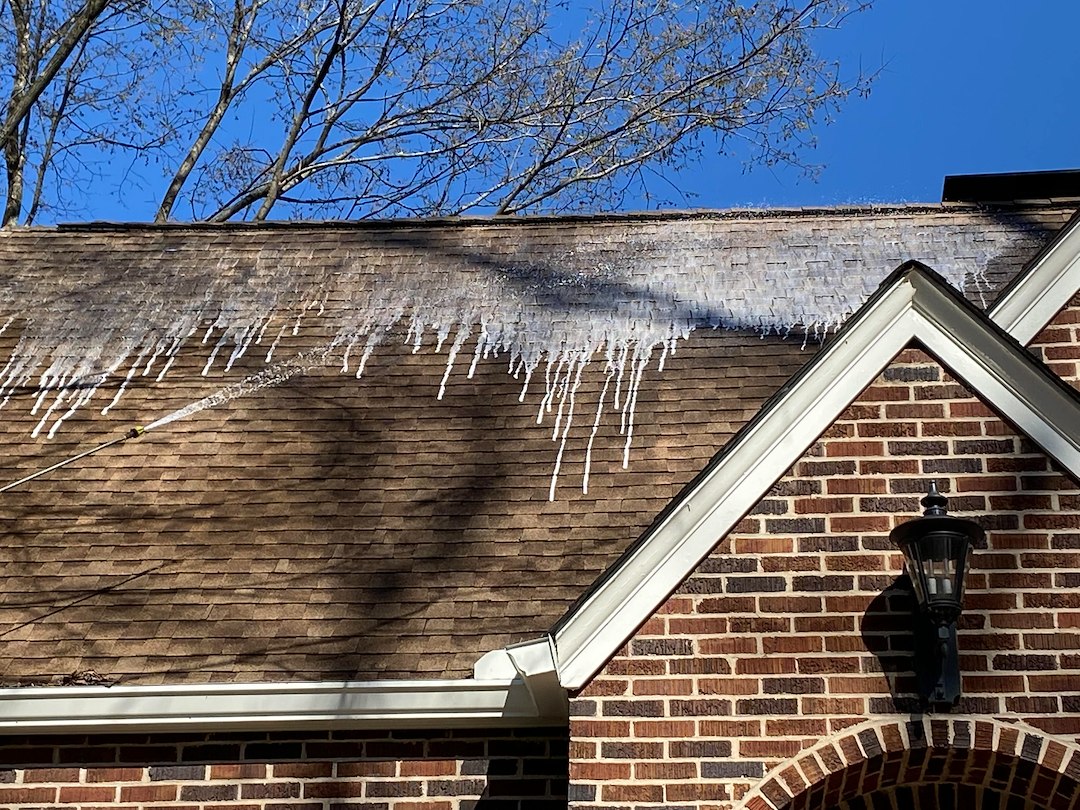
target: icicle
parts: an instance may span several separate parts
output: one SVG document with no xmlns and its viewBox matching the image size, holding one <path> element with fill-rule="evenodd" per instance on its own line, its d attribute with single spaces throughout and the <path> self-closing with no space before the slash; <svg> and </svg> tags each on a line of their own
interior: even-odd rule
<svg viewBox="0 0 1080 810">
<path fill-rule="evenodd" d="M 470 334 L 469 328 L 463 324 L 459 328 L 452 346 L 449 352 L 445 370 L 440 385 L 437 399 L 442 400 L 445 394 L 446 386 L 453 368 L 454 363 L 459 352 L 462 347 L 467 340 Z"/>
<path fill-rule="evenodd" d="M 549 501 L 554 501 L 558 477 L 567 440 L 572 422 L 575 404 L 576 393 L 580 385 L 583 371 L 589 359 L 585 358 L 579 361 L 573 383 L 569 388 L 568 398 L 569 404 L 566 420 L 556 458 L 549 489 Z M 569 384 L 571 368 L 567 370 L 567 380 Z M 562 409 L 560 402 L 560 417 Z"/>
<path fill-rule="evenodd" d="M 582 489 L 583 494 L 588 494 L 588 486 L 591 467 L 591 457 L 594 441 L 598 431 L 604 407 L 606 396 L 613 374 L 609 369 L 605 376 L 605 381 L 598 400 L 593 425 L 587 442 L 584 465 Z"/>
<path fill-rule="evenodd" d="M 144 354 L 140 354 L 131 365 L 124 379 L 118 388 L 116 393 L 111 402 L 102 409 L 102 415 L 106 415 L 119 401 L 139 367 Z"/>
</svg>

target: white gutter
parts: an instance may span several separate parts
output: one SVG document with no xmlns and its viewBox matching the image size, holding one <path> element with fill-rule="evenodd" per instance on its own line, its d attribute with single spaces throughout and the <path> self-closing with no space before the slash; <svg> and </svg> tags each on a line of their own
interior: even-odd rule
<svg viewBox="0 0 1080 810">
<path fill-rule="evenodd" d="M 149 732 L 188 729 L 207 730 L 415 728 L 477 728 L 549 725 L 554 719 L 542 716 L 523 678 L 507 678 L 416 681 L 218 684 L 175 686 L 120 686 L 0 688 L 0 733 Z"/>
<path fill-rule="evenodd" d="M 538 727 L 565 723 L 568 715 L 567 693 L 558 683 L 551 638 L 546 637 L 490 652 L 477 662 L 472 679 L 214 684 L 166 686 L 95 686 L 0 688 L 0 733 L 151 732 L 187 729 L 204 731 L 325 729 L 456 728 Z"/>
</svg>

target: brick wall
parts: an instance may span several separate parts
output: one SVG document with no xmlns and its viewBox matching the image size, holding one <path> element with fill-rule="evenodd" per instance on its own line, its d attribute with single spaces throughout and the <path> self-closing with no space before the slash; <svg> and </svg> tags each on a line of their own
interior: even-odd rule
<svg viewBox="0 0 1080 810">
<path fill-rule="evenodd" d="M 887 539 L 890 528 L 921 513 L 919 500 L 933 479 L 950 499 L 950 513 L 975 517 L 988 530 L 986 547 L 974 552 L 959 637 L 963 692 L 958 714 L 1024 723 L 1046 737 L 1080 738 L 1080 489 L 1031 444 L 979 402 L 922 351 L 907 350 L 860 397 L 703 563 L 571 705 L 571 798 L 574 807 L 653 806 L 732 807 L 760 787 L 766 774 L 816 744 L 876 718 L 917 715 L 911 626 L 913 602 L 900 555 Z M 1080 347 L 1080 301 L 1074 301 L 1037 342 L 1054 371 L 1076 384 Z"/>
<path fill-rule="evenodd" d="M 461 810 L 491 808 L 557 808 L 566 806 L 567 757 L 565 727 L 517 732 L 338 732 L 318 734 L 131 735 L 103 737 L 0 737 L 0 806 L 7 808 L 51 807 L 138 808 L 260 810 L 327 810 L 363 807 L 367 810 Z"/>
</svg>

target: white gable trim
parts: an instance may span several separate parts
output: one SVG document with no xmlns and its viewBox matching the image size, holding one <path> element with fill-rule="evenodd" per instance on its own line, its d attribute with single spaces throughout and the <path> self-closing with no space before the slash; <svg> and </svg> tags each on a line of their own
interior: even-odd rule
<svg viewBox="0 0 1080 810">
<path fill-rule="evenodd" d="M 933 273 L 912 262 L 897 272 L 830 342 L 759 414 L 665 513 L 644 538 L 554 632 L 561 685 L 570 690 L 582 688 L 735 525 L 911 340 L 918 341 L 934 356 L 1068 470 L 1080 478 L 1080 397 Z"/>
<path fill-rule="evenodd" d="M 1026 345 L 1043 329 L 1080 289 L 1080 214 L 1078 214 L 1018 278 L 1015 284 L 1006 289 L 1000 298 L 988 311 L 989 317 L 1020 343 Z"/>
</svg>

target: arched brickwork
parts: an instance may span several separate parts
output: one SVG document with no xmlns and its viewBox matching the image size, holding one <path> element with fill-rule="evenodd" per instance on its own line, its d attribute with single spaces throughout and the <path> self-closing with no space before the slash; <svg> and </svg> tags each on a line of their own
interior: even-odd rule
<svg viewBox="0 0 1080 810">
<path fill-rule="evenodd" d="M 1037 807 L 1058 810 L 1080 806 L 1080 746 L 1051 737 L 1025 724 L 962 716 L 929 716 L 912 720 L 894 719 L 876 720 L 851 727 L 772 769 L 738 806 L 739 810 L 825 810 L 884 806 L 937 807 L 945 792 L 957 800 L 955 807 Z M 863 798 L 874 793 L 889 801 L 871 805 Z"/>
</svg>

